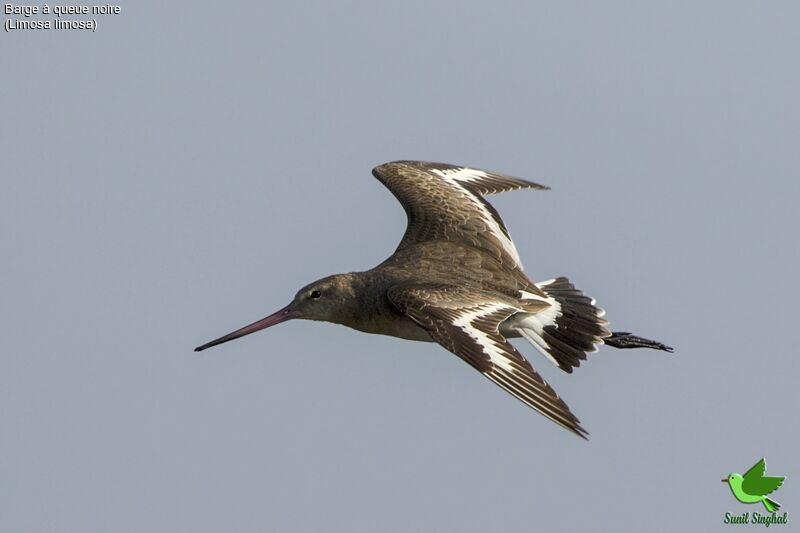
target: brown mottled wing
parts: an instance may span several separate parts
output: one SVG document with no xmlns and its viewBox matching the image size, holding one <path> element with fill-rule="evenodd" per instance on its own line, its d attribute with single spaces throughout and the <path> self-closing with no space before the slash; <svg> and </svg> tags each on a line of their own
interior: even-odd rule
<svg viewBox="0 0 800 533">
<path fill-rule="evenodd" d="M 391 288 L 388 292 L 389 299 L 396 308 L 429 332 L 432 338 L 475 368 L 499 386 L 526 404 L 560 425 L 584 438 L 588 435 L 563 401 L 522 355 L 499 333 L 499 324 L 517 312 L 534 310 L 521 305 L 527 305 L 508 297 L 472 288 L 441 285 L 402 285 Z"/>
<path fill-rule="evenodd" d="M 397 249 L 428 241 L 456 241 L 488 251 L 504 264 L 522 269 L 518 253 L 502 220 L 497 212 L 481 195 L 490 194 L 524 188 L 548 189 L 542 185 L 516 178 L 474 169 L 446 164 L 416 161 L 396 161 L 381 165 L 373 169 L 373 174 L 391 191 L 404 207 L 408 217 L 408 227 Z"/>
</svg>

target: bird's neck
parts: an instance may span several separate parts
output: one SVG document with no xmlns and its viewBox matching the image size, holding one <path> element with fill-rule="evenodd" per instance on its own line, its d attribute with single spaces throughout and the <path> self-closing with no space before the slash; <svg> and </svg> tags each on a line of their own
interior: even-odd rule
<svg viewBox="0 0 800 533">
<path fill-rule="evenodd" d="M 357 272 L 348 274 L 348 290 L 351 296 L 343 305 L 337 321 L 341 324 L 360 331 L 375 333 L 380 330 L 383 323 L 394 318 L 396 312 L 391 306 L 386 297 L 386 292 L 391 285 L 390 281 L 371 271 Z"/>
</svg>

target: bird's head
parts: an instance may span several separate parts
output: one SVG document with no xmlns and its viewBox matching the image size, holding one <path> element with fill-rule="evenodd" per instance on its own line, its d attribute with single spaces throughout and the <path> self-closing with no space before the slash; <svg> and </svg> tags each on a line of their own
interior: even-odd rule
<svg viewBox="0 0 800 533">
<path fill-rule="evenodd" d="M 727 483 L 732 487 L 736 487 L 741 486 L 743 480 L 743 476 L 737 473 L 730 473 L 726 478 L 722 479 L 722 482 Z"/>
<path fill-rule="evenodd" d="M 341 323 L 344 318 L 349 314 L 351 305 L 355 302 L 354 276 L 350 274 L 336 274 L 313 282 L 300 289 L 296 294 L 292 302 L 288 307 L 296 314 L 296 318 L 337 323 Z"/>
<path fill-rule="evenodd" d="M 338 274 L 320 279 L 307 285 L 299 290 L 290 304 L 269 316 L 199 347 L 194 351 L 200 351 L 244 336 L 280 323 L 293 319 L 303 319 L 341 323 L 346 323 L 353 310 L 349 308 L 356 305 L 354 283 L 355 278 L 353 274 Z"/>
</svg>

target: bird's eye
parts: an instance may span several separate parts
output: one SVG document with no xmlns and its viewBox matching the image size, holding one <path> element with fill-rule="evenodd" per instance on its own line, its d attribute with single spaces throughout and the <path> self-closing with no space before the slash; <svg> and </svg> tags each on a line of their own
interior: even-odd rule
<svg viewBox="0 0 800 533">
<path fill-rule="evenodd" d="M 310 297 L 313 299 L 317 299 L 321 297 L 321 291 L 317 290 L 315 290 L 310 293 Z"/>
</svg>

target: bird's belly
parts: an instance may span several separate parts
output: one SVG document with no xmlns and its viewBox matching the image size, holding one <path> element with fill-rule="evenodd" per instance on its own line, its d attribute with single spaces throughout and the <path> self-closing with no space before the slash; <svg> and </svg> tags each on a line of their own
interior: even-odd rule
<svg viewBox="0 0 800 533">
<path fill-rule="evenodd" d="M 734 496 L 741 502 L 750 504 L 754 503 L 758 503 L 762 501 L 763 497 L 759 495 L 757 496 L 744 493 L 740 493 L 738 494 L 734 493 Z"/>
<path fill-rule="evenodd" d="M 426 330 L 419 326 L 409 318 L 401 316 L 391 320 L 362 323 L 349 326 L 357 330 L 368 333 L 387 335 L 404 339 L 427 342 L 433 342 L 433 340 Z"/>
<path fill-rule="evenodd" d="M 357 324 L 347 324 L 348 326 L 361 332 L 391 336 L 409 340 L 428 342 L 434 342 L 434 340 L 426 330 L 418 325 L 412 320 L 406 317 L 396 317 L 390 321 L 375 321 L 361 322 Z M 510 319 L 502 323 L 499 329 L 501 334 L 506 338 L 522 337 L 517 329 L 513 327 L 514 322 Z"/>
</svg>

